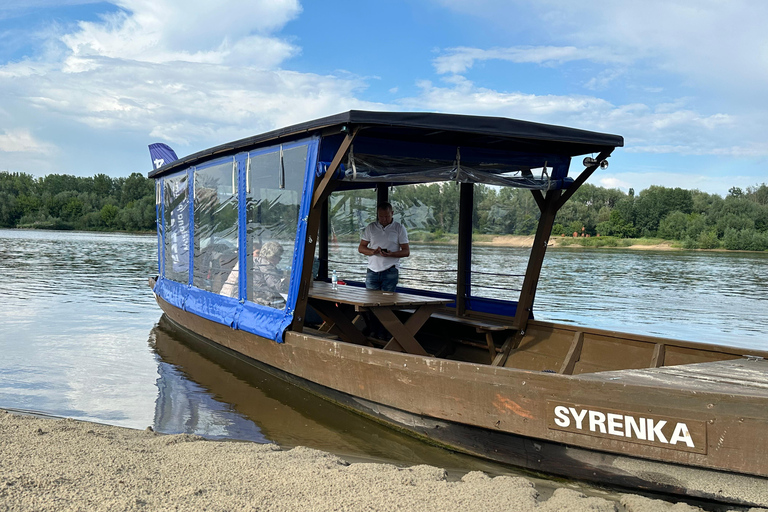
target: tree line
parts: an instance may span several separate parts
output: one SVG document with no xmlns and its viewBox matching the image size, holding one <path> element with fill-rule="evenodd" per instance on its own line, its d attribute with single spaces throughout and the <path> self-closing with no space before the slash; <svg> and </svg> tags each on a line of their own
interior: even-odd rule
<svg viewBox="0 0 768 512">
<path fill-rule="evenodd" d="M 685 248 L 768 251 L 768 185 L 731 189 L 726 197 L 695 190 L 652 186 L 636 195 L 631 188 L 628 193 L 584 183 L 558 213 L 553 231 L 554 236 L 578 234 L 624 238 L 660 238 L 679 242 Z M 155 200 L 154 181 L 137 173 L 115 179 L 101 173 L 91 178 L 52 174 L 39 179 L 23 173 L 0 172 L 0 227 L 96 230 L 149 231 L 155 230 Z M 473 226 L 476 234 L 509 235 L 530 235 L 535 232 L 539 211 L 531 192 L 522 189 L 476 186 L 474 196 Z M 420 214 L 419 228 L 436 235 L 458 233 L 459 188 L 455 182 L 425 185 L 395 187 L 390 198 L 402 215 Z M 375 197 L 375 191 L 345 191 L 349 195 Z"/>
<path fill-rule="evenodd" d="M 558 213 L 552 235 L 581 235 L 623 238 L 659 238 L 679 242 L 682 247 L 689 249 L 716 249 L 763 251 L 768 250 L 768 185 L 764 184 L 744 189 L 732 187 L 726 197 L 697 190 L 652 186 L 636 195 L 632 189 L 625 193 L 617 189 L 608 189 L 584 183 Z M 477 234 L 510 235 L 530 235 L 535 233 L 540 210 L 529 190 L 477 186 L 474 195 L 473 231 Z M 455 184 L 434 184 L 424 186 L 396 188 L 391 198 L 406 210 L 412 206 L 429 205 L 432 212 L 426 224 L 427 230 L 433 233 L 457 233 L 459 187 Z"/>
<path fill-rule="evenodd" d="M 99 174 L 93 177 L 51 174 L 38 178 L 22 173 L 0 172 L 0 227 L 12 227 L 51 229 L 66 229 L 139 232 L 155 230 L 155 196 L 153 180 L 146 178 L 141 173 L 134 173 L 127 177 L 113 178 L 104 174 Z"/>
</svg>

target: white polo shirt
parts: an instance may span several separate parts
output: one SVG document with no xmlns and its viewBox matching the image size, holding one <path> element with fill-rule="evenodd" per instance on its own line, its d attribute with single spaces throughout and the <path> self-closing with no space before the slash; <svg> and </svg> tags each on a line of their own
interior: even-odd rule
<svg viewBox="0 0 768 512">
<path fill-rule="evenodd" d="M 368 242 L 368 246 L 373 249 L 381 247 L 387 249 L 391 252 L 399 251 L 402 244 L 408 244 L 409 242 L 406 230 L 400 223 L 393 221 L 389 225 L 383 226 L 378 222 L 370 223 L 365 229 L 361 238 L 364 241 Z M 372 256 L 368 256 L 368 268 L 374 271 L 379 272 L 386 270 L 394 266 L 400 269 L 400 258 L 395 258 L 376 255 Z"/>
</svg>

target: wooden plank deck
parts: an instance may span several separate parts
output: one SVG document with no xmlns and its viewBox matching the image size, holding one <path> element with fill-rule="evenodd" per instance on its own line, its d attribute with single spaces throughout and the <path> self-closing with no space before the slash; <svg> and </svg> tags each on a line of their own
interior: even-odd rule
<svg viewBox="0 0 768 512">
<path fill-rule="evenodd" d="M 761 397 L 768 397 L 768 360 L 743 357 L 738 359 L 654 368 L 619 370 L 579 375 L 582 379 L 620 382 L 629 385 L 644 385 L 684 389 L 700 392 L 710 392 Z"/>
</svg>

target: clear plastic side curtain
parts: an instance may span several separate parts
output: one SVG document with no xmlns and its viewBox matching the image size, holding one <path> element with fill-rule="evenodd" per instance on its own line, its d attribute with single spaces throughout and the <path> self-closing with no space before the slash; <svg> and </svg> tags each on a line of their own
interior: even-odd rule
<svg viewBox="0 0 768 512">
<path fill-rule="evenodd" d="M 309 139 L 204 163 L 178 174 L 161 178 L 163 228 L 158 234 L 163 251 L 163 271 L 154 292 L 174 306 L 208 319 L 281 342 L 284 331 L 292 321 L 304 255 L 308 213 L 313 189 L 319 139 Z"/>
<path fill-rule="evenodd" d="M 306 225 L 314 183 L 314 173 L 317 162 L 318 139 L 312 139 L 251 152 L 248 156 L 246 176 L 246 206 L 241 211 L 241 221 L 246 222 L 245 249 L 249 253 L 244 308 L 237 321 L 238 328 L 280 341 L 284 330 L 292 322 L 305 249 Z"/>
<path fill-rule="evenodd" d="M 190 227 L 188 181 L 187 172 L 164 178 L 163 194 L 164 254 L 164 278 L 180 283 L 187 284 L 189 279 L 189 244 L 191 233 Z"/>
<path fill-rule="evenodd" d="M 239 284 L 238 259 L 238 231 L 237 168 L 233 158 L 211 164 L 197 167 L 194 174 L 194 205 L 193 278 L 192 285 L 199 289 L 238 299 Z"/>
</svg>

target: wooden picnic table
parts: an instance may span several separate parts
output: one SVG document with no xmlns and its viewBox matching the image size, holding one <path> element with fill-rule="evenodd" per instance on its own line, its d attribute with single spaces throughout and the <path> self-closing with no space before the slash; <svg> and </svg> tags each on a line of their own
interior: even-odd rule
<svg viewBox="0 0 768 512">
<path fill-rule="evenodd" d="M 333 290 L 331 283 L 313 282 L 313 286 L 309 291 L 309 301 L 327 323 L 332 324 L 330 332 L 338 335 L 342 340 L 353 343 L 371 346 L 370 342 L 353 321 L 350 312 L 357 314 L 364 311 L 370 311 L 382 324 L 392 336 L 383 349 L 393 350 L 422 355 L 429 355 L 415 338 L 416 334 L 436 310 L 451 302 L 451 299 L 440 298 L 397 292 L 387 292 L 376 290 L 368 290 L 362 287 L 342 285 Z M 415 309 L 414 313 L 403 324 L 393 311 L 403 309 Z"/>
</svg>

